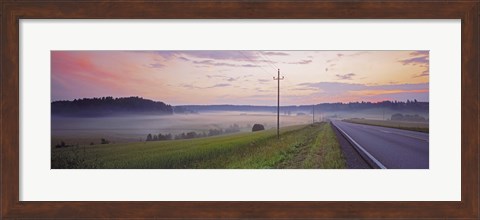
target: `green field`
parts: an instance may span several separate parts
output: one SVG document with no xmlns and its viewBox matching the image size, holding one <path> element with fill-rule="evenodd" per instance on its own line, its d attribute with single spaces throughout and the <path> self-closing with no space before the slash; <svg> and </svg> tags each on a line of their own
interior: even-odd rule
<svg viewBox="0 0 480 220">
<path fill-rule="evenodd" d="M 347 167 L 335 135 L 329 123 L 316 123 L 312 125 L 289 126 L 281 129 L 280 140 L 276 139 L 276 129 L 257 132 L 253 132 L 185 140 L 142 142 L 117 144 L 89 145 L 74 147 L 52 148 L 52 169 L 73 168 L 140 169 L 190 169 L 194 168 L 207 169 L 228 169 L 233 168 L 246 169 L 269 168 L 322 168 L 326 169 L 341 168 Z"/>
<path fill-rule="evenodd" d="M 344 121 L 353 123 L 378 126 L 407 130 L 423 132 L 428 133 L 429 131 L 429 123 L 427 122 L 415 122 L 399 121 L 385 120 L 381 120 L 361 119 L 356 118 L 352 119 L 345 119 Z"/>
</svg>

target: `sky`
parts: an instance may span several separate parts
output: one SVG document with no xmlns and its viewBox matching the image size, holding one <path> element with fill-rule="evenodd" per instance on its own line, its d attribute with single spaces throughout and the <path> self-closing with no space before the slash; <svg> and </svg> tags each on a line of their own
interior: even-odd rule
<svg viewBox="0 0 480 220">
<path fill-rule="evenodd" d="M 277 105 L 277 81 L 272 77 L 277 77 L 278 69 L 284 78 L 280 83 L 280 97 L 281 105 L 305 105 L 309 104 L 364 101 L 375 102 L 390 100 L 404 101 L 408 100 L 428 101 L 429 93 L 429 51 L 424 51 L 51 51 L 51 67 L 52 101 L 111 96 L 116 97 L 124 97 L 137 96 L 174 105 L 200 104 L 204 105 L 225 104 L 248 105 Z"/>
</svg>

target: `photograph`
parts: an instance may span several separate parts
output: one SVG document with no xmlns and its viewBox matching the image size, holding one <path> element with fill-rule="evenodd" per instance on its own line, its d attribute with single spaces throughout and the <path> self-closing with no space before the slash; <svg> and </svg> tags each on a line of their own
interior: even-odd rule
<svg viewBox="0 0 480 220">
<path fill-rule="evenodd" d="M 51 84 L 51 169 L 429 169 L 429 50 L 419 50 L 200 50 L 51 50 Z"/>
</svg>

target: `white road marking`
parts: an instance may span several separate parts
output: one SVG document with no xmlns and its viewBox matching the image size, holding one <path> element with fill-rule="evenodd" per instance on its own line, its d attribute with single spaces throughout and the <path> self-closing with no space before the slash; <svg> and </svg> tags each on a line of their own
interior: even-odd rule
<svg viewBox="0 0 480 220">
<path fill-rule="evenodd" d="M 400 133 L 387 131 L 385 130 L 378 130 L 385 133 L 395 134 L 398 135 L 412 138 L 424 141 L 429 142 L 429 140 L 425 140 L 425 139 L 413 136 Z"/>
<path fill-rule="evenodd" d="M 387 133 L 393 133 L 388 131 L 383 130 L 379 130 L 382 132 Z"/>
<path fill-rule="evenodd" d="M 425 140 L 425 139 L 413 136 L 403 134 L 399 133 L 393 133 L 395 134 L 403 136 L 412 138 L 424 141 L 429 142 L 429 140 Z"/>
<path fill-rule="evenodd" d="M 429 142 L 428 138 L 426 141 L 425 139 L 413 136 L 400 133 L 388 131 L 386 130 L 378 129 L 378 132 L 379 131 L 385 133 L 394 134 L 398 135 L 412 138 L 424 141 Z M 365 128 L 370 129 L 377 130 L 377 129 L 374 129 L 370 127 L 362 126 Z"/>
<path fill-rule="evenodd" d="M 370 158 L 369 159 L 373 161 L 376 165 L 382 169 L 387 169 L 387 167 L 385 166 L 379 161 L 374 157 L 352 138 L 344 131 L 339 127 L 334 124 L 336 128 L 344 134 L 351 142 L 352 143 L 366 155 Z"/>
</svg>

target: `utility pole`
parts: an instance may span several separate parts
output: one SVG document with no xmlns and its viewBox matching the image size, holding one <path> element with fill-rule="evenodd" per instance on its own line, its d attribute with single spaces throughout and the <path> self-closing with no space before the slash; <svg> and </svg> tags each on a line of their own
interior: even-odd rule
<svg viewBox="0 0 480 220">
<path fill-rule="evenodd" d="M 278 77 L 273 77 L 274 80 L 277 80 L 278 84 L 277 97 L 277 139 L 279 139 L 279 120 L 280 104 L 280 80 L 282 80 L 284 79 L 283 75 L 280 79 L 280 69 L 278 69 Z"/>
<path fill-rule="evenodd" d="M 316 122 L 315 121 L 315 104 L 312 105 L 313 109 L 312 107 L 312 114 L 313 112 L 312 117 L 312 123 Z"/>
</svg>

